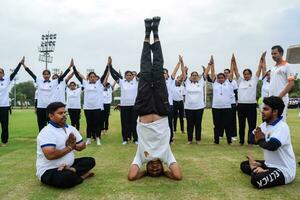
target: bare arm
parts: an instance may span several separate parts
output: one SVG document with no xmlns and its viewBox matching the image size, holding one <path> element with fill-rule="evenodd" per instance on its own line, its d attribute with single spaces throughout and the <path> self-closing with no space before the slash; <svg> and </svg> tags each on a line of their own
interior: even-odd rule
<svg viewBox="0 0 300 200">
<path fill-rule="evenodd" d="M 114 81 L 112 86 L 112 90 L 114 90 L 114 88 L 117 83 L 118 82 Z"/>
<path fill-rule="evenodd" d="M 180 77 L 182 77 L 180 79 L 184 81 L 186 78 L 186 71 L 184 63 L 183 58 L 180 54 L 179 57 L 180 65 L 181 69 L 181 73 Z"/>
<path fill-rule="evenodd" d="M 214 63 L 214 61 L 213 56 L 212 55 L 209 63 L 209 64 L 211 67 L 211 77 L 214 82 L 216 78 L 215 72 Z"/>
<path fill-rule="evenodd" d="M 66 83 L 68 83 L 70 79 L 74 76 L 74 72 L 71 72 L 67 77 L 65 80 Z"/>
<path fill-rule="evenodd" d="M 64 156 L 72 151 L 73 149 L 69 147 L 65 147 L 64 149 L 60 150 L 59 150 L 54 147 L 46 147 L 42 148 L 42 150 L 45 156 L 48 160 L 53 160 L 58 159 Z"/>
<path fill-rule="evenodd" d="M 75 150 L 80 151 L 81 151 L 86 148 L 86 146 L 85 142 L 81 141 L 83 142 L 81 142 L 78 144 L 76 144 L 75 149 Z"/>
<path fill-rule="evenodd" d="M 205 69 L 204 74 L 203 75 L 206 80 L 207 80 L 209 72 L 211 68 L 211 65 L 208 65 Z"/>
<path fill-rule="evenodd" d="M 129 170 L 128 175 L 128 180 L 130 181 L 134 181 L 143 177 L 146 175 L 146 171 L 145 170 L 141 171 L 139 167 L 135 164 L 132 164 Z"/>
<path fill-rule="evenodd" d="M 178 164 L 176 163 L 172 163 L 169 168 L 170 170 L 171 171 L 166 171 L 164 172 L 165 176 L 166 176 L 171 179 L 176 180 L 182 180 L 182 174 Z"/>
<path fill-rule="evenodd" d="M 280 92 L 279 97 L 281 97 L 281 98 L 285 96 L 294 86 L 295 85 L 294 80 L 293 78 L 292 80 L 288 80 L 288 82 L 282 91 Z"/>
<path fill-rule="evenodd" d="M 182 59 L 180 55 L 179 56 L 179 60 L 174 69 L 171 75 L 171 78 L 174 80 L 176 76 L 176 74 L 181 64 L 181 59 Z"/>
<path fill-rule="evenodd" d="M 237 79 L 237 81 L 240 77 L 240 76 L 236 62 L 236 60 L 234 54 L 232 56 L 232 60 L 231 60 L 233 67 L 234 71 L 233 69 L 235 75 Z"/>
</svg>

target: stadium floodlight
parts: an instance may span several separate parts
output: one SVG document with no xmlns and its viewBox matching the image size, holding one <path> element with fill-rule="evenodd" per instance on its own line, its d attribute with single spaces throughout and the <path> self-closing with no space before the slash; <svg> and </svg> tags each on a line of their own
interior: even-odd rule
<svg viewBox="0 0 300 200">
<path fill-rule="evenodd" d="M 39 56 L 39 61 L 44 62 L 45 62 L 45 66 L 47 70 L 48 67 L 48 63 L 52 63 L 53 59 L 53 57 L 49 54 L 53 52 L 54 52 L 56 42 L 57 34 L 50 34 L 48 30 L 48 33 L 41 36 L 42 42 L 41 40 L 41 44 L 38 48 L 38 50 L 41 54 Z"/>
</svg>

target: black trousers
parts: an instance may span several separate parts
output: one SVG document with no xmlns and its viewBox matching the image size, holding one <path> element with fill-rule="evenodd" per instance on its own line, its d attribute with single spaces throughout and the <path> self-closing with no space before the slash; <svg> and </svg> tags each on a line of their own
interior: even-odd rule
<svg viewBox="0 0 300 200">
<path fill-rule="evenodd" d="M 70 115 L 71 125 L 75 127 L 76 127 L 77 130 L 80 130 L 80 119 L 81 109 L 68 109 L 69 117 Z"/>
<path fill-rule="evenodd" d="M 37 108 L 36 112 L 37 116 L 38 126 L 40 132 L 45 126 L 46 126 L 48 121 L 48 117 L 46 113 L 46 108 Z"/>
<path fill-rule="evenodd" d="M 1 134 L 1 139 L 2 143 L 6 144 L 8 142 L 9 134 L 8 123 L 9 125 L 9 111 L 10 107 L 0 107 L 0 122 L 2 131 Z"/>
<path fill-rule="evenodd" d="M 146 42 L 144 42 L 142 54 L 141 59 L 140 73 L 140 77 L 138 85 L 138 91 L 137 96 L 134 107 L 138 115 L 141 116 L 149 114 L 157 114 L 161 116 L 168 116 L 170 110 L 168 99 L 168 93 L 165 81 L 163 74 L 163 66 L 164 62 L 160 42 L 158 41 L 151 45 Z M 153 54 L 153 62 L 152 64 L 151 57 L 151 50 Z"/>
<path fill-rule="evenodd" d="M 248 136 L 247 140 L 248 144 L 254 144 L 254 136 L 252 133 L 252 132 L 256 127 L 257 115 L 257 111 L 256 104 L 238 104 L 237 110 L 238 110 L 239 129 L 240 144 L 244 144 L 245 132 L 246 121 L 247 119 L 249 129 L 248 130 Z"/>
<path fill-rule="evenodd" d="M 91 138 L 93 135 L 93 137 L 97 137 L 101 138 L 101 132 L 103 124 L 103 114 L 101 110 L 102 109 L 95 109 L 93 110 L 84 110 L 85 115 L 86 119 L 86 123 L 87 125 L 86 130 L 87 134 L 87 138 Z"/>
<path fill-rule="evenodd" d="M 219 138 L 224 132 L 225 131 L 228 145 L 229 144 L 232 143 L 231 139 L 230 128 L 231 108 L 224 108 L 220 109 L 212 108 L 212 112 L 214 128 L 214 142 L 215 144 L 219 144 Z"/>
<path fill-rule="evenodd" d="M 195 135 L 196 141 L 200 141 L 201 139 L 202 120 L 203 114 L 204 109 L 199 109 L 195 110 L 185 109 L 186 118 L 187 122 L 187 128 L 188 140 L 190 143 L 193 139 L 193 135 L 194 129 L 195 127 Z"/>
<path fill-rule="evenodd" d="M 137 130 L 136 132 L 137 120 L 137 115 L 134 109 L 134 106 L 120 106 L 121 110 L 120 109 L 121 115 L 121 121 L 122 135 L 123 141 L 127 141 L 133 137 L 133 142 L 138 141 Z"/>
<path fill-rule="evenodd" d="M 184 105 L 183 101 L 173 101 L 173 107 L 174 123 L 174 132 L 176 132 L 177 126 L 177 121 L 179 115 L 180 128 L 182 133 L 184 130 Z"/>
<path fill-rule="evenodd" d="M 110 104 L 104 104 L 104 109 L 103 114 L 104 124 L 103 128 L 104 130 L 108 130 L 109 126 L 109 122 L 110 110 Z"/>
<path fill-rule="evenodd" d="M 91 157 L 81 157 L 83 158 L 78 158 L 74 160 L 74 164 L 70 167 L 72 167 L 76 169 L 76 173 L 73 172 L 65 169 L 61 171 L 56 170 L 59 168 L 50 169 L 45 172 L 41 177 L 41 182 L 47 185 L 48 185 L 59 188 L 68 188 L 73 187 L 83 182 L 83 179 L 80 177 L 90 171 L 95 165 L 95 159 Z"/>
<path fill-rule="evenodd" d="M 231 137 L 236 137 L 237 135 L 237 123 L 236 114 L 237 108 L 236 104 L 231 104 L 231 109 L 230 114 L 231 112 L 230 125 L 230 129 Z"/>
<path fill-rule="evenodd" d="M 244 161 L 240 164 L 240 168 L 242 172 L 246 174 L 251 176 L 251 184 L 257 188 L 260 189 L 264 188 L 268 188 L 280 185 L 284 185 L 285 183 L 285 178 L 283 174 L 279 169 L 275 168 L 268 168 L 264 163 L 264 161 L 258 160 L 255 161 L 261 163 L 263 169 L 267 169 L 268 171 L 261 173 L 256 173 L 251 170 L 249 163 L 249 161 Z"/>
<path fill-rule="evenodd" d="M 174 133 L 173 130 L 173 114 L 172 109 L 173 111 L 173 106 L 170 105 L 170 111 L 168 115 L 168 122 L 170 130 L 170 143 L 173 142 Z"/>
</svg>

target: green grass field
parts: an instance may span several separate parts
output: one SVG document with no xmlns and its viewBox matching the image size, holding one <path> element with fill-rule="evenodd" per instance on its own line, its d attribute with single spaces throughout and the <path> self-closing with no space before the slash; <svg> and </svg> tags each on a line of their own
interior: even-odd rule
<svg viewBox="0 0 300 200">
<path fill-rule="evenodd" d="M 212 118 L 210 109 L 205 111 L 202 126 L 202 138 L 201 145 L 187 145 L 186 135 L 178 132 L 175 136 L 175 144 L 172 148 L 174 154 L 183 171 L 183 180 L 179 182 L 168 179 L 164 177 L 154 178 L 147 177 L 134 182 L 127 181 L 127 172 L 135 154 L 136 146 L 131 143 L 126 146 L 121 145 L 120 121 L 118 112 L 114 111 L 111 116 L 109 134 L 102 136 L 102 146 L 98 147 L 94 142 L 76 156 L 91 156 L 95 158 L 97 164 L 93 171 L 97 173 L 95 177 L 72 189 L 64 190 L 52 188 L 41 184 L 35 176 L 36 145 L 35 141 L 38 133 L 36 119 L 33 110 L 13 110 L 10 120 L 10 138 L 8 147 L 0 147 L 0 199 L 10 200 L 21 199 L 68 199 L 72 200 L 79 199 L 183 199 L 294 199 L 300 199 L 300 186 L 299 167 L 297 166 L 298 175 L 293 183 L 283 186 L 270 189 L 258 190 L 252 187 L 249 177 L 240 172 L 239 165 L 246 155 L 250 153 L 257 159 L 262 159 L 262 153 L 259 147 L 239 146 L 237 140 L 229 147 L 225 139 L 221 140 L 220 145 L 213 145 Z M 300 121 L 297 110 L 289 110 L 288 123 L 291 129 L 293 145 L 297 160 L 300 161 Z M 81 133 L 85 134 L 85 120 L 82 114 Z"/>
</svg>

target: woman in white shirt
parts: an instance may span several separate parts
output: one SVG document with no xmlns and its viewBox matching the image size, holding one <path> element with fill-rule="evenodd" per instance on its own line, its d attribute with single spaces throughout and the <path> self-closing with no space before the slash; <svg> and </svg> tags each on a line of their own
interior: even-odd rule
<svg viewBox="0 0 300 200">
<path fill-rule="evenodd" d="M 199 76 L 198 72 L 194 71 L 193 71 L 188 79 L 186 79 L 184 83 L 185 87 L 185 106 L 184 104 L 187 123 L 188 144 L 191 144 L 193 139 L 193 134 L 195 128 L 195 130 L 196 144 L 200 144 L 201 136 L 201 132 L 202 118 L 205 105 L 204 100 L 204 90 L 205 82 L 204 78 Z"/>
<path fill-rule="evenodd" d="M 174 132 L 176 132 L 177 126 L 177 120 L 179 116 L 180 127 L 181 133 L 185 134 L 184 133 L 184 103 L 183 98 L 184 92 L 184 86 L 181 84 L 183 83 L 182 78 L 180 75 L 178 78 L 177 76 L 175 83 L 175 87 L 173 87 L 172 95 L 173 101 L 173 116 L 174 120 L 173 122 L 174 128 Z"/>
<path fill-rule="evenodd" d="M 112 100 L 112 96 L 113 90 L 115 86 L 116 83 L 115 80 L 112 86 L 110 83 L 107 83 L 104 87 L 103 91 L 104 103 L 104 110 L 103 114 L 104 122 L 103 128 L 104 134 L 106 133 L 109 128 L 109 123 L 110 107 Z"/>
<path fill-rule="evenodd" d="M 87 135 L 86 145 L 91 144 L 91 138 L 93 135 L 96 139 L 96 143 L 98 146 L 101 145 L 101 131 L 103 128 L 103 114 L 102 112 L 104 108 L 103 105 L 103 91 L 104 85 L 106 85 L 109 74 L 109 68 L 110 58 L 109 56 L 107 66 L 103 75 L 100 79 L 96 78 L 98 77 L 95 72 L 90 72 L 87 77 L 87 79 L 81 74 L 77 70 L 75 66 L 73 68 L 75 75 L 82 85 L 84 93 L 84 100 L 83 107 L 86 119 L 87 127 L 86 131 Z"/>
<path fill-rule="evenodd" d="M 80 128 L 80 123 L 81 105 L 81 95 L 82 89 L 81 87 L 77 87 L 76 83 L 72 81 L 73 82 L 70 82 L 66 90 L 67 102 L 67 107 L 71 122 L 71 125 L 75 127 L 79 132 Z"/>
<path fill-rule="evenodd" d="M 248 121 L 248 132 L 247 143 L 250 145 L 254 144 L 254 136 L 251 132 L 256 128 L 257 114 L 257 100 L 256 96 L 257 84 L 260 76 L 262 65 L 262 59 L 265 55 L 265 52 L 261 57 L 256 73 L 253 77 L 251 69 L 245 69 L 243 72 L 243 77 L 240 76 L 234 55 L 232 59 L 232 64 L 234 72 L 236 76 L 238 84 L 238 105 L 237 109 L 238 111 L 239 131 L 240 145 L 244 145 L 244 143 L 246 120 Z"/>
<path fill-rule="evenodd" d="M 204 77 L 207 77 L 210 70 L 211 70 L 211 77 L 213 85 L 213 95 L 212 110 L 214 129 L 214 143 L 219 145 L 219 137 L 223 135 L 224 130 L 226 134 L 227 142 L 230 146 L 231 142 L 232 144 L 230 124 L 231 120 L 231 106 L 233 95 L 233 87 L 231 82 L 232 80 L 232 71 L 226 80 L 225 73 L 220 73 L 215 76 L 214 61 L 212 55 L 209 64 L 205 71 Z"/>
<path fill-rule="evenodd" d="M 111 66 L 110 71 L 111 69 L 111 74 L 114 80 L 119 84 L 121 92 L 120 103 L 121 124 L 123 145 L 124 145 L 128 144 L 128 140 L 130 140 L 133 136 L 133 141 L 136 145 L 138 142 L 138 137 L 136 129 L 137 123 L 137 118 L 138 116 L 134 109 L 135 100 L 137 95 L 138 84 L 138 80 L 137 77 L 134 77 L 131 71 L 126 71 L 125 74 L 125 79 Z"/>
<path fill-rule="evenodd" d="M 9 136 L 9 131 L 8 127 L 9 123 L 9 113 L 10 107 L 9 96 L 10 84 L 11 82 L 15 77 L 19 70 L 21 66 L 24 62 L 25 58 L 23 57 L 21 61 L 20 61 L 18 65 L 13 72 L 9 77 L 5 77 L 4 69 L 0 68 L 0 115 L 0 122 L 2 130 L 1 137 L 1 142 L 2 142 L 0 146 L 6 146 Z"/>
<path fill-rule="evenodd" d="M 43 78 L 38 78 L 24 63 L 23 65 L 25 69 L 34 80 L 37 85 L 38 94 L 37 105 L 37 109 L 36 111 L 39 130 L 40 131 L 47 125 L 48 119 L 47 115 L 46 114 L 46 109 L 49 104 L 52 103 L 55 90 L 59 84 L 59 83 L 63 81 L 65 76 L 69 73 L 70 69 L 73 65 L 73 59 L 72 59 L 69 66 L 63 74 L 58 78 L 54 80 L 50 80 L 51 74 L 51 73 L 48 69 L 42 71 Z"/>
</svg>

